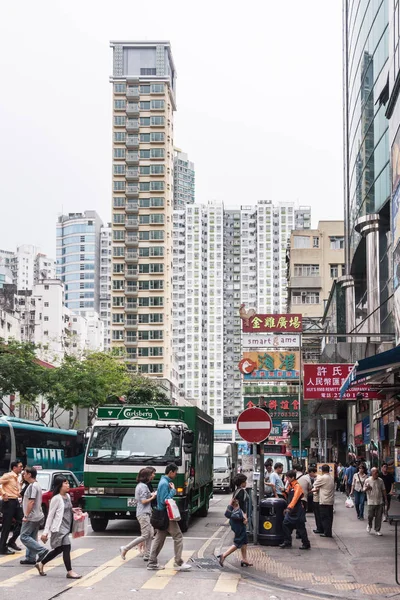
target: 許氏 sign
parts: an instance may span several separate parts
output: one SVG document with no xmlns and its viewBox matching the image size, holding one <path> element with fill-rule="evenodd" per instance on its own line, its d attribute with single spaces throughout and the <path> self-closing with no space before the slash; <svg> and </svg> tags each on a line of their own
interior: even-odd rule
<svg viewBox="0 0 400 600">
<path fill-rule="evenodd" d="M 340 399 L 340 389 L 346 379 L 353 368 L 353 364 L 328 364 L 304 364 L 304 400 L 319 399 L 324 399 L 328 400 L 335 399 Z M 359 385 L 350 388 L 344 395 L 343 400 L 356 400 L 358 395 L 362 394 L 364 399 L 378 399 L 383 398 L 375 391 L 371 391 L 370 386 L 366 385 Z"/>
</svg>

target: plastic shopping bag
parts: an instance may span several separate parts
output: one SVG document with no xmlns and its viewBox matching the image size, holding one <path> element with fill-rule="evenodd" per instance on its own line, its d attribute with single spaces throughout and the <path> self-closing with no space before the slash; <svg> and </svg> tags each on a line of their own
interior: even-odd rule
<svg viewBox="0 0 400 600">
<path fill-rule="evenodd" d="M 348 508 L 354 508 L 354 503 L 351 497 L 350 496 L 348 497 L 347 498 L 345 502 L 345 506 Z"/>
<path fill-rule="evenodd" d="M 165 502 L 167 510 L 168 517 L 170 521 L 177 521 L 181 520 L 181 517 L 179 509 L 174 499 L 167 499 Z"/>
<path fill-rule="evenodd" d="M 88 523 L 88 514 L 83 512 L 74 512 L 73 515 L 72 531 L 72 535 L 73 539 L 79 538 L 87 535 Z"/>
</svg>

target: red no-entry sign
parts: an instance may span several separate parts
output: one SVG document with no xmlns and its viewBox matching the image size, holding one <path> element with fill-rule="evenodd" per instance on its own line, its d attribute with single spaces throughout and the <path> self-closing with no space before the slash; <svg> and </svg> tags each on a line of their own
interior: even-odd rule
<svg viewBox="0 0 400 600">
<path fill-rule="evenodd" d="M 243 411 L 238 417 L 236 424 L 237 430 L 242 439 L 250 443 L 260 443 L 267 439 L 271 432 L 272 426 L 272 422 L 271 418 L 267 412 L 260 408 L 255 407 L 253 408 L 249 408 Z"/>
</svg>

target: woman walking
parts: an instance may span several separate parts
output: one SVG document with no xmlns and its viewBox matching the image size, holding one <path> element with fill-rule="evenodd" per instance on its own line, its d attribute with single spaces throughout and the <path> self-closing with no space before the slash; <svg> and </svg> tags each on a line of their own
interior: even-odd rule
<svg viewBox="0 0 400 600">
<path fill-rule="evenodd" d="M 235 480 L 236 490 L 229 506 L 225 514 L 230 520 L 230 525 L 234 535 L 233 545 L 224 553 L 218 556 L 219 564 L 222 567 L 226 558 L 238 549 L 240 549 L 242 557 L 241 564 L 242 567 L 249 567 L 253 565 L 247 561 L 247 546 L 248 542 L 247 535 L 247 529 L 248 517 L 247 519 L 249 496 L 246 490 L 247 477 L 243 474 L 238 474 Z"/>
<path fill-rule="evenodd" d="M 367 471 L 365 465 L 361 464 L 358 469 L 358 471 L 353 477 L 351 490 L 350 495 L 354 495 L 354 502 L 357 514 L 357 518 L 360 520 L 364 520 L 364 510 L 366 495 L 365 486 L 365 482 L 368 476 Z"/>
<path fill-rule="evenodd" d="M 73 511 L 78 510 L 72 508 L 72 503 L 68 492 L 70 487 L 67 478 L 60 476 L 55 479 L 53 490 L 53 494 L 43 534 L 40 539 L 46 544 L 50 532 L 50 543 L 52 550 L 45 557 L 42 561 L 37 562 L 35 566 L 41 576 L 45 576 L 44 569 L 44 565 L 52 560 L 59 555 L 62 554 L 67 573 L 66 577 L 70 579 L 80 579 L 81 575 L 72 570 L 71 561 L 71 542 L 69 534 L 70 533 L 73 519 Z"/>
<path fill-rule="evenodd" d="M 124 560 L 128 551 L 132 548 L 143 543 L 145 544 L 143 557 L 145 561 L 149 560 L 151 544 L 154 533 L 153 528 L 150 523 L 151 511 L 151 504 L 156 496 L 156 492 L 150 492 L 148 485 L 154 477 L 156 471 L 151 468 L 142 468 L 137 477 L 138 483 L 135 490 L 135 498 L 137 502 L 136 507 L 136 513 L 137 519 L 140 525 L 141 535 L 133 540 L 125 546 L 120 547 L 121 558 Z"/>
</svg>

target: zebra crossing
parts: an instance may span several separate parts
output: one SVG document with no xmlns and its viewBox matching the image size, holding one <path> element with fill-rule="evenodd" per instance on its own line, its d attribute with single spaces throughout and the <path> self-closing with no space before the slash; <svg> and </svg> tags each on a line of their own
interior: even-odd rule
<svg viewBox="0 0 400 600">
<path fill-rule="evenodd" d="M 71 552 L 71 557 L 74 568 L 84 575 L 81 579 L 68 582 L 64 579 L 65 575 L 65 568 L 61 557 L 47 564 L 45 570 L 49 577 L 40 578 L 35 567 L 27 568 L 19 565 L 22 554 L 0 557 L 0 598 L 4 590 L 12 591 L 14 599 L 20 587 L 22 596 L 25 589 L 31 588 L 35 577 L 35 588 L 46 587 L 48 582 L 54 586 L 59 584 L 63 591 L 68 592 L 68 588 L 88 589 L 92 590 L 101 589 L 107 584 L 122 591 L 122 587 L 134 586 L 138 590 L 164 590 L 178 581 L 182 588 L 193 588 L 195 577 L 206 576 L 210 591 L 233 594 L 237 593 L 241 576 L 225 571 L 212 570 L 207 573 L 198 571 L 194 562 L 192 570 L 177 577 L 178 572 L 173 567 L 173 558 L 166 563 L 164 570 L 156 571 L 149 571 L 131 561 L 139 556 L 137 551 L 132 551 L 127 555 L 126 560 L 122 560 L 119 554 L 96 566 L 92 565 L 96 555 L 95 548 L 82 547 Z M 194 556 L 195 550 L 184 550 L 182 558 L 186 562 Z M 88 572 L 84 572 L 88 567 L 81 567 L 79 559 L 83 557 L 83 563 L 92 564 Z M 16 573 L 9 576 L 10 571 Z M 132 570 L 132 566 L 139 567 Z"/>
</svg>

